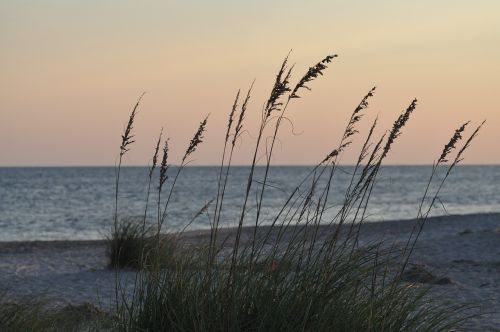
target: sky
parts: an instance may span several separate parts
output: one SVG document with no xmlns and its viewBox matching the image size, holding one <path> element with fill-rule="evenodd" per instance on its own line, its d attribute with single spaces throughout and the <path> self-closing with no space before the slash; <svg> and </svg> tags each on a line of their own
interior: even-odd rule
<svg viewBox="0 0 500 332">
<path fill-rule="evenodd" d="M 192 164 L 211 165 L 219 163 L 228 115 L 237 90 L 245 91 L 255 79 L 243 134 L 239 139 L 234 159 L 235 164 L 249 164 L 262 108 L 268 96 L 281 62 L 291 49 L 290 61 L 294 66 L 292 85 L 313 65 L 328 54 L 339 54 L 322 76 L 310 84 L 312 91 L 302 91 L 302 99 L 294 99 L 287 110 L 273 161 L 277 164 L 315 164 L 337 146 L 353 109 L 372 86 L 378 88 L 363 119 L 353 145 L 342 157 L 343 162 L 352 163 L 372 121 L 379 116 L 377 135 L 382 135 L 415 97 L 419 105 L 387 159 L 388 164 L 430 164 L 436 159 L 456 128 L 471 119 L 469 131 L 486 119 L 486 124 L 465 157 L 464 164 L 500 164 L 500 108 L 497 98 L 500 85 L 500 2 L 495 0 L 391 1 L 264 1 L 260 0 L 246 1 L 146 1 L 0 0 L 0 166 L 91 166 L 114 165 L 117 159 L 120 136 L 133 106 L 140 95 L 145 92 L 134 127 L 135 141 L 124 162 L 128 166 L 149 164 L 158 133 L 163 129 L 171 144 L 171 163 L 178 163 L 200 121 L 210 113 L 204 142 L 193 156 Z"/>
</svg>

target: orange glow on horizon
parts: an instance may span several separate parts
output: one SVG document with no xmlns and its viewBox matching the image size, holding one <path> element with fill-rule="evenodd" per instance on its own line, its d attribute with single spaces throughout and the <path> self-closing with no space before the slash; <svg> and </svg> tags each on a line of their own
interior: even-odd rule
<svg viewBox="0 0 500 332">
<path fill-rule="evenodd" d="M 303 91 L 303 98 L 294 100 L 287 112 L 290 121 L 282 126 L 275 164 L 314 164 L 337 145 L 352 110 L 371 87 L 377 85 L 377 90 L 361 126 L 358 142 L 364 139 L 366 131 L 376 115 L 380 118 L 379 135 L 389 128 L 396 117 L 415 97 L 419 100 L 417 110 L 387 161 L 392 164 L 430 164 L 435 160 L 456 127 L 471 119 L 474 126 L 487 119 L 486 125 L 466 155 L 465 164 L 500 164 L 500 111 L 497 100 L 500 83 L 500 2 L 486 1 L 473 4 L 467 1 L 425 1 L 415 3 L 386 1 L 382 4 L 370 2 L 319 1 L 308 3 L 289 1 L 236 3 L 227 1 L 208 3 L 153 1 L 147 5 L 131 1 L 98 3 L 90 2 L 13 2 L 0 4 L 0 67 L 0 166 L 85 165 L 114 165 L 121 132 L 138 95 L 146 91 L 135 125 L 136 140 L 125 162 L 130 165 L 143 165 L 149 162 L 157 135 L 162 127 L 171 140 L 174 163 L 178 160 L 203 117 L 210 112 L 205 142 L 195 154 L 195 164 L 205 165 L 219 162 L 228 114 L 237 90 L 245 91 L 256 78 L 245 129 L 234 161 L 238 164 L 248 164 L 261 110 L 283 57 L 293 48 L 290 60 L 295 63 L 293 83 L 312 65 L 329 53 L 339 54 L 322 76 L 310 84 L 312 91 Z M 342 159 L 347 163 L 352 162 L 357 152 L 356 144 Z"/>
</svg>

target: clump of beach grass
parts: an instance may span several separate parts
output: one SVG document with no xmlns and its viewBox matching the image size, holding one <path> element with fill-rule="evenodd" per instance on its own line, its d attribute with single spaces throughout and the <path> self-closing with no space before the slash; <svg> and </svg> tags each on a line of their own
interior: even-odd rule
<svg viewBox="0 0 500 332">
<path fill-rule="evenodd" d="M 175 249 L 177 240 L 176 236 L 161 236 L 162 229 L 168 213 L 168 209 L 178 178 L 185 167 L 189 162 L 189 158 L 203 141 L 203 136 L 208 120 L 208 116 L 200 123 L 183 156 L 169 189 L 167 188 L 167 199 L 162 198 L 169 176 L 170 165 L 168 161 L 169 153 L 169 137 L 163 141 L 163 148 L 159 151 L 163 136 L 163 129 L 161 130 L 155 146 L 151 164 L 148 174 L 148 185 L 144 213 L 141 219 L 133 218 L 118 218 L 118 201 L 120 174 L 123 156 L 129 151 L 129 145 L 134 143 L 132 131 L 137 110 L 143 94 L 134 107 L 122 135 L 122 140 L 116 174 L 115 205 L 114 223 L 111 232 L 107 237 L 110 259 L 110 265 L 116 269 L 124 267 L 141 269 L 146 266 L 156 265 L 164 267 L 171 264 L 174 258 L 172 254 Z M 157 192 L 157 218 L 156 229 L 151 228 L 147 221 L 151 192 L 151 187 L 154 182 L 155 171 L 158 167 Z M 201 208 L 201 212 L 207 209 L 209 204 L 207 204 Z M 116 298 L 119 298 L 119 290 L 116 288 Z M 198 213 L 189 223 L 193 222 L 199 215 Z M 161 152 L 161 161 L 158 160 Z M 120 279 L 117 274 L 116 279 Z"/>
<path fill-rule="evenodd" d="M 176 262 L 169 266 L 160 265 L 158 257 L 139 272 L 130 297 L 117 298 L 117 330 L 126 331 L 445 331 L 456 329 L 470 314 L 468 305 L 446 305 L 429 297 L 429 288 L 405 282 L 401 278 L 430 211 L 447 177 L 462 158 L 464 153 L 481 128 L 482 123 L 459 148 L 466 125 L 460 126 L 446 145 L 432 168 L 428 186 L 423 196 L 415 226 L 404 248 L 378 243 L 362 246 L 359 240 L 371 196 L 382 165 L 417 107 L 416 98 L 404 109 L 387 132 L 376 138 L 377 118 L 373 122 L 365 139 L 345 193 L 344 203 L 333 218 L 324 212 L 329 208 L 331 191 L 337 190 L 334 179 L 339 168 L 341 155 L 351 144 L 358 134 L 357 125 L 365 116 L 376 88 L 370 89 L 353 111 L 339 143 L 328 152 L 297 185 L 285 201 L 277 214 L 262 227 L 262 213 L 274 146 L 289 103 L 298 99 L 301 88 L 310 90 L 310 84 L 323 74 L 336 55 L 329 55 L 308 70 L 295 86 L 291 85 L 293 66 L 288 67 L 288 56 L 282 62 L 269 96 L 261 111 L 261 121 L 254 149 L 236 228 L 221 235 L 220 223 L 236 140 L 240 136 L 248 110 L 253 83 L 241 105 L 239 90 L 230 110 L 218 178 L 209 241 L 194 251 L 187 246 L 173 252 Z M 168 225 L 168 209 L 178 177 L 201 142 L 208 120 L 204 118 L 191 141 L 169 186 L 166 200 L 162 200 L 162 191 L 167 181 L 168 140 L 166 141 L 161 164 L 157 199 L 156 252 L 159 256 L 164 225 Z M 441 180 L 436 191 L 431 194 L 430 189 L 438 166 L 446 167 L 446 178 Z M 259 157 L 263 152 L 265 157 L 263 177 L 259 178 L 255 171 Z M 250 197 L 255 194 L 256 199 L 253 214 L 249 214 Z M 155 165 L 159 147 L 158 142 L 153 159 Z M 456 157 L 447 161 L 456 149 Z M 139 255 L 145 263 L 145 255 Z M 423 206 L 429 200 L 430 206 Z"/>
<path fill-rule="evenodd" d="M 110 262 L 110 267 L 118 267 L 122 268 L 126 267 L 131 268 L 140 268 L 145 257 L 151 248 L 153 241 L 151 238 L 151 230 L 143 228 L 142 220 L 138 220 L 137 218 L 123 218 L 118 223 L 116 231 L 112 230 L 110 235 L 107 235 L 107 239 Z"/>
<path fill-rule="evenodd" d="M 52 325 L 52 320 L 48 319 L 44 312 L 43 306 L 41 303 L 30 300 L 24 299 L 10 302 L 5 300 L 5 297 L 0 304 L 0 331 L 22 331 L 45 331 L 50 329 Z"/>
<path fill-rule="evenodd" d="M 110 314 L 100 310 L 92 304 L 88 303 L 83 303 L 78 305 L 66 304 L 68 305 L 56 304 L 42 298 L 31 298 L 27 297 L 12 299 L 4 292 L 0 301 L 0 331 L 5 332 L 38 331 L 42 332 L 75 331 L 98 331 L 109 330 L 113 328 L 113 318 Z"/>
</svg>

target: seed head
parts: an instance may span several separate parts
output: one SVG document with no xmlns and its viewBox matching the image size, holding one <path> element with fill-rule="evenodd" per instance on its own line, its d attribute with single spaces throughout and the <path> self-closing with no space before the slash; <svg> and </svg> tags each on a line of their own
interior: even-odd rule
<svg viewBox="0 0 500 332">
<path fill-rule="evenodd" d="M 229 138 L 230 131 L 232 127 L 232 124 L 234 120 L 234 116 L 238 105 L 237 104 L 239 99 L 240 91 L 239 89 L 236 96 L 236 97 L 231 110 L 229 117 L 226 135 L 225 141 L 227 142 Z"/>
<path fill-rule="evenodd" d="M 398 118 L 394 123 L 389 135 L 388 139 L 382 153 L 380 160 L 384 159 L 388 153 L 390 149 L 396 138 L 398 138 L 401 133 L 401 129 L 405 126 L 411 114 L 415 110 L 417 103 L 417 99 L 414 99 L 408 107 Z"/>
<path fill-rule="evenodd" d="M 273 111 L 279 111 L 283 103 L 278 101 L 284 93 L 291 91 L 289 87 L 289 81 L 291 76 L 291 72 L 293 68 L 293 66 L 287 70 L 288 55 L 284 60 L 278 73 L 269 98 L 264 109 L 265 119 L 268 119 Z"/>
<path fill-rule="evenodd" d="M 335 55 L 329 55 L 312 67 L 310 67 L 306 74 L 302 78 L 297 84 L 290 95 L 289 99 L 296 98 L 301 98 L 297 93 L 302 87 L 308 90 L 312 89 L 305 84 L 312 81 L 318 77 L 318 75 L 323 75 L 323 71 L 327 68 L 327 64 L 331 62 L 338 55 L 334 54 Z"/>
<path fill-rule="evenodd" d="M 197 131 L 194 136 L 191 140 L 189 145 L 182 160 L 183 164 L 186 159 L 186 158 L 194 152 L 199 144 L 203 142 L 203 133 L 204 133 L 208 118 L 208 115 L 200 124 Z"/>
<path fill-rule="evenodd" d="M 163 128 L 162 128 L 156 145 L 152 161 L 152 165 L 150 169 L 149 176 L 150 177 L 151 177 L 153 172 L 157 165 L 158 154 L 159 152 L 159 148 L 162 137 Z"/>
<path fill-rule="evenodd" d="M 125 153 L 129 151 L 129 150 L 128 146 L 135 142 L 133 139 L 134 135 L 131 134 L 133 127 L 134 120 L 137 112 L 137 109 L 139 105 L 141 100 L 145 93 L 143 93 L 139 98 L 133 109 L 131 114 L 130 114 L 128 122 L 126 127 L 122 136 L 122 142 L 120 146 L 120 157 L 122 157 Z"/>
<path fill-rule="evenodd" d="M 247 108 L 254 82 L 253 81 L 248 91 L 244 101 L 241 107 L 241 111 L 238 120 L 235 130 L 234 136 L 232 142 L 232 146 L 234 147 L 236 141 L 241 132 L 244 118 L 246 113 Z"/>
<path fill-rule="evenodd" d="M 464 132 L 465 128 L 470 122 L 470 121 L 466 122 L 462 126 L 457 129 L 456 129 L 454 134 L 450 140 L 445 146 L 437 163 L 437 164 L 444 163 L 448 161 L 446 158 L 449 153 L 456 147 L 456 143 L 462 138 L 462 133 Z"/>
<path fill-rule="evenodd" d="M 169 139 L 167 139 L 164 144 L 163 151 L 162 159 L 160 167 L 160 171 L 159 186 L 160 192 L 165 182 L 168 178 L 167 171 L 169 167 L 168 162 L 169 143 Z"/>
</svg>

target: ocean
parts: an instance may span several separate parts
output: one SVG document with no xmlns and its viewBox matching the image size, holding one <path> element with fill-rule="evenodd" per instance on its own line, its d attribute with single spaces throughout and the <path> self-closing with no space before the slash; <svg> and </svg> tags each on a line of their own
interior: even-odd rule
<svg viewBox="0 0 500 332">
<path fill-rule="evenodd" d="M 115 169 L 111 167 L 51 167 L 9 168 L 0 168 L 0 241 L 63 240 L 91 240 L 104 238 L 112 227 L 115 201 Z M 430 215 L 466 214 L 500 212 L 500 166 L 458 166 L 453 171 L 444 186 Z M 368 221 L 395 220 L 415 218 L 431 171 L 431 166 L 384 166 L 377 179 L 367 210 Z M 188 230 L 209 228 L 213 215 L 214 204 L 200 215 L 196 216 L 202 207 L 216 197 L 219 168 L 210 166 L 198 167 L 192 166 L 184 169 L 179 177 L 168 208 L 165 231 L 179 231 L 191 222 Z M 270 170 L 269 181 L 265 191 L 260 221 L 263 225 L 271 221 L 293 190 L 311 170 L 313 166 L 273 166 Z M 118 209 L 120 218 L 139 218 L 144 215 L 148 178 L 148 167 L 123 167 L 121 173 Z M 235 226 L 241 211 L 250 167 L 240 166 L 230 170 L 221 219 L 221 226 Z M 331 219 L 341 206 L 354 167 L 342 166 L 335 174 L 324 220 Z M 253 190 L 250 194 L 245 224 L 252 225 L 255 219 L 256 193 L 265 168 L 257 167 Z M 154 175 L 148 211 L 148 221 L 154 223 L 156 219 L 158 175 Z M 169 170 L 170 177 L 167 181 L 162 198 L 166 197 L 176 171 L 175 166 Z M 436 179 L 436 184 L 443 175 L 442 170 Z M 302 195 L 308 194 L 303 190 Z"/>
</svg>

